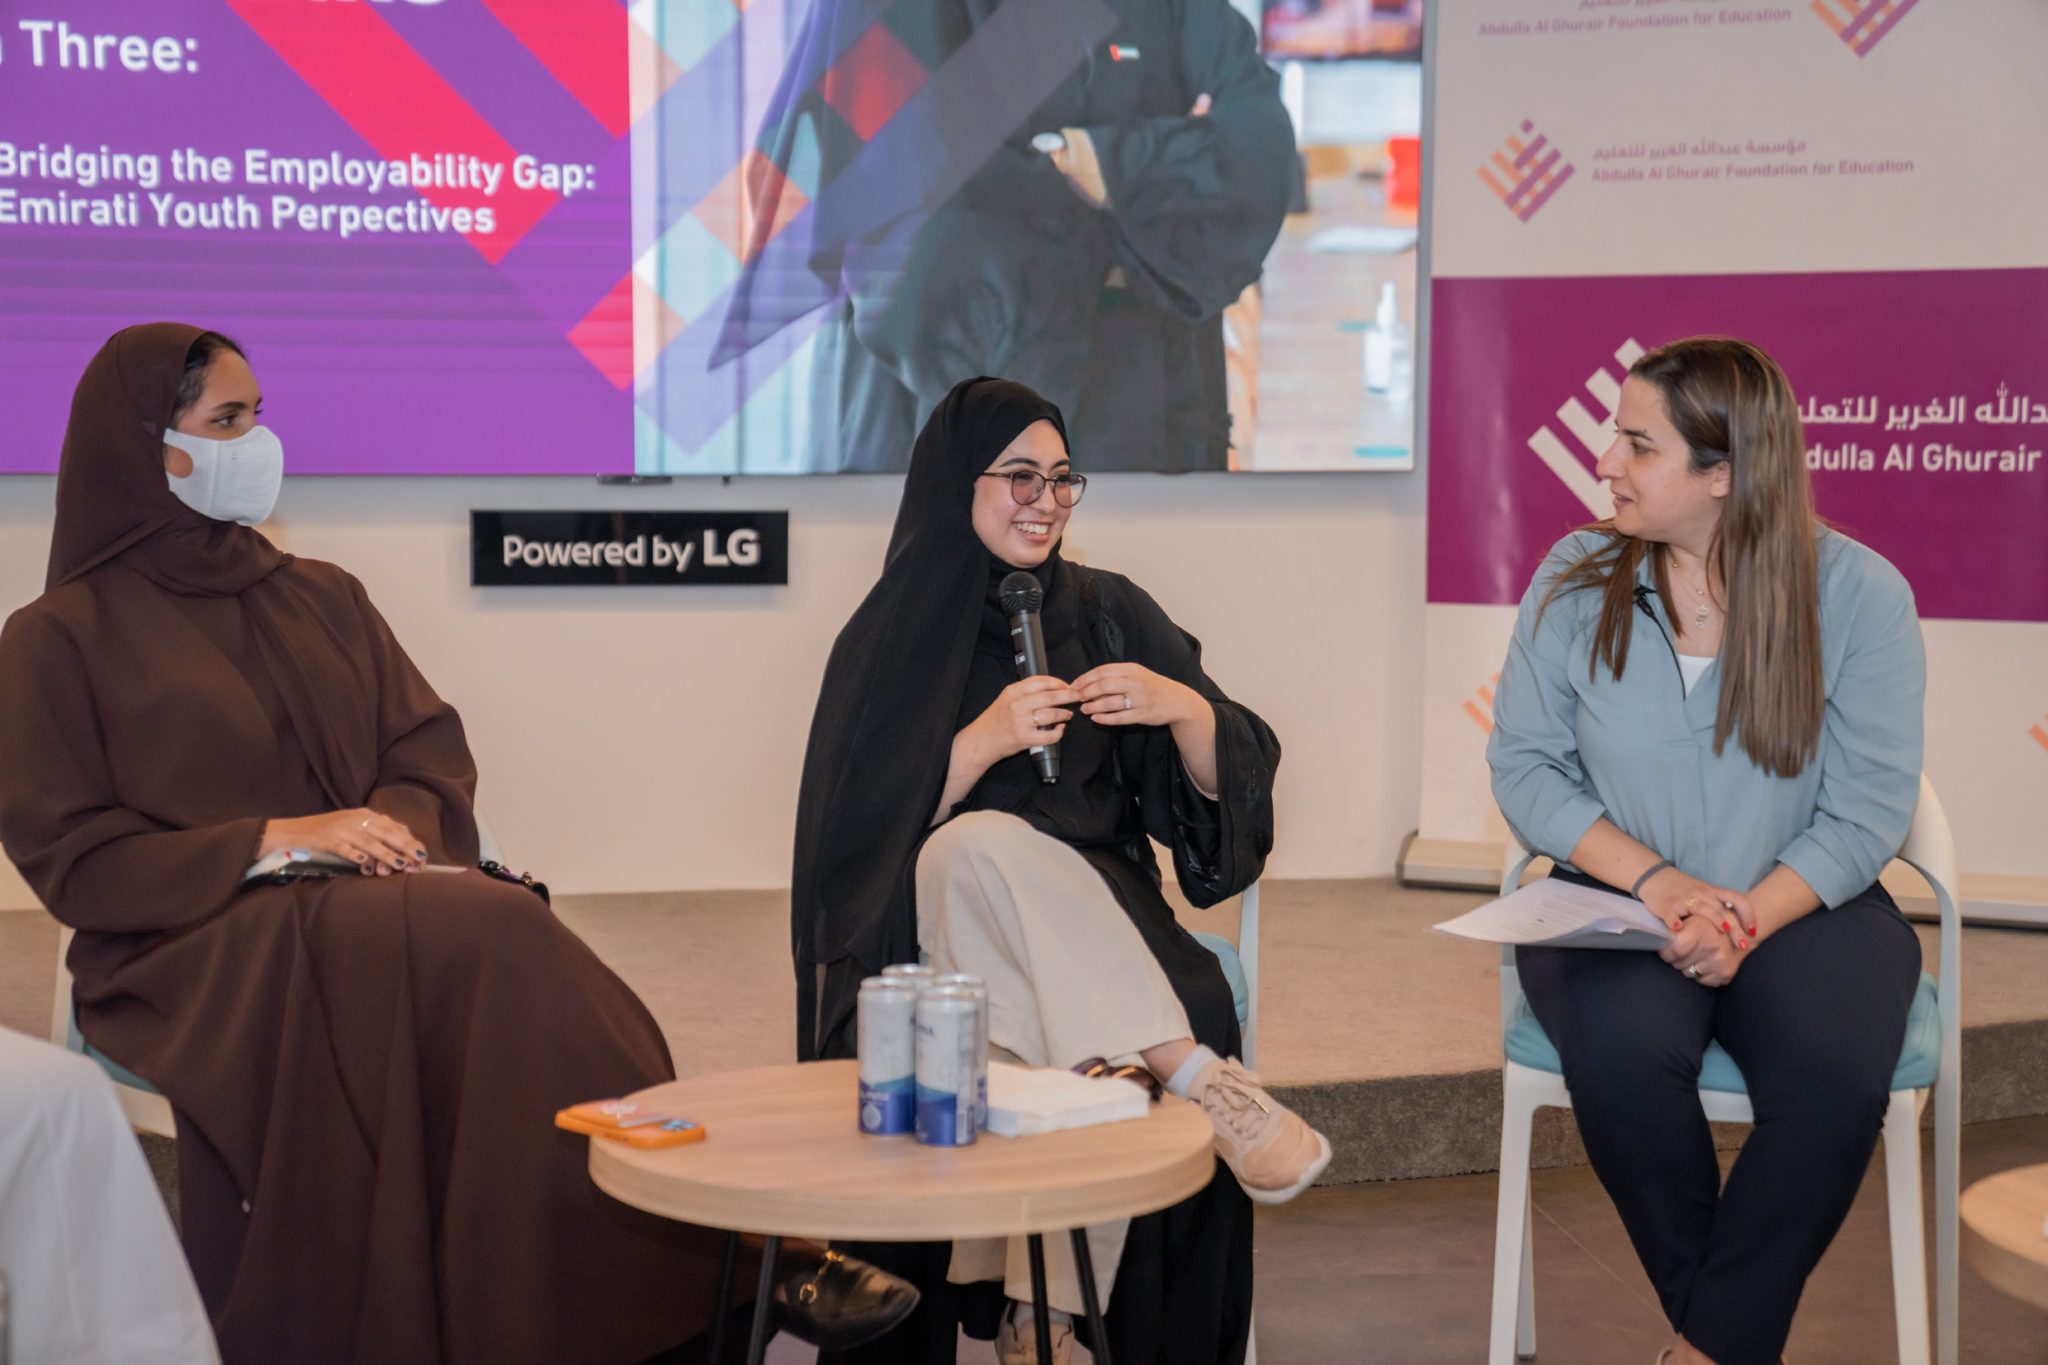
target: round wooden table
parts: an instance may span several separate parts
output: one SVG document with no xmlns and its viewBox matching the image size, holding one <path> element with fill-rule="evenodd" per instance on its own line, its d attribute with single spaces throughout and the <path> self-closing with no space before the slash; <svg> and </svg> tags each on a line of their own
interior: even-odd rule
<svg viewBox="0 0 2048 1365">
<path fill-rule="evenodd" d="M 925 1241 L 1024 1235 L 1028 1239 L 1040 1360 L 1051 1360 L 1041 1235 L 1068 1230 L 1098 1361 L 1110 1365 L 1084 1227 L 1139 1216 L 1179 1202 L 1207 1186 L 1214 1172 L 1211 1124 L 1197 1107 L 1167 1095 L 1140 1119 L 1022 1138 L 989 1135 L 965 1148 L 927 1148 L 908 1136 L 867 1136 L 857 1129 L 857 1064 L 851 1060 L 760 1068 L 681 1080 L 637 1093 L 633 1100 L 701 1123 L 708 1133 L 703 1142 L 652 1151 L 592 1138 L 589 1161 L 593 1181 L 615 1199 L 651 1213 L 731 1232 L 718 1301 L 727 1302 L 739 1233 L 757 1233 L 766 1238 L 748 1357 L 756 1365 L 764 1354 L 779 1239 Z"/>
<path fill-rule="evenodd" d="M 2048 1308 L 2048 1163 L 2010 1170 L 1974 1183 L 1960 1196 L 1961 1258 L 1992 1284 L 2009 1294 L 2039 1307 Z"/>
</svg>

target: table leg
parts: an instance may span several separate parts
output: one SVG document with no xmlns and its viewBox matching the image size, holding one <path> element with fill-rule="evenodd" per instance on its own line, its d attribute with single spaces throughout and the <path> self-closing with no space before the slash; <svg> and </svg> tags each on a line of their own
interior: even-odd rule
<svg viewBox="0 0 2048 1365">
<path fill-rule="evenodd" d="M 1027 1239 L 1030 1274 L 1033 1296 L 1033 1321 L 1038 1361 L 1048 1363 L 1054 1360 L 1047 1293 L 1047 1280 L 1042 1236 L 1033 1232 Z"/>
<path fill-rule="evenodd" d="M 1078 1277 L 1089 1327 L 1093 1358 L 1097 1365 L 1112 1365 L 1110 1344 L 1101 1312 L 1091 1252 L 1084 1228 L 1074 1228 L 1070 1233 Z"/>
<path fill-rule="evenodd" d="M 736 1232 L 728 1233 L 722 1257 L 708 1361 L 713 1365 L 723 1365 L 726 1327 L 726 1314 L 730 1303 L 731 1287 L 737 1256 L 740 1235 Z"/>
<path fill-rule="evenodd" d="M 774 1285 L 776 1264 L 781 1238 L 770 1234 L 764 1238 L 761 1268 L 757 1289 L 748 1353 L 748 1365 L 762 1365 L 768 1336 L 768 1320 Z"/>
<path fill-rule="evenodd" d="M 782 1248 L 782 1238 L 767 1236 L 762 1241 L 762 1278 L 754 1290 L 754 1332 L 748 1335 L 748 1365 L 762 1365 L 762 1357 L 768 1353 L 768 1304 L 774 1303 L 774 1260 Z"/>
</svg>

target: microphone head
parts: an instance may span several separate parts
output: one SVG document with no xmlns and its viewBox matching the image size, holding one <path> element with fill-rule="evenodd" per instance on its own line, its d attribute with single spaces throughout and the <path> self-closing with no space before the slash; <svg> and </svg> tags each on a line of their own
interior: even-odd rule
<svg viewBox="0 0 2048 1365">
<path fill-rule="evenodd" d="M 1035 577 L 1027 571 L 1017 571 L 1006 576 L 999 585 L 999 600 L 1004 611 L 1012 616 L 1041 610 L 1043 600 L 1043 591 Z"/>
</svg>

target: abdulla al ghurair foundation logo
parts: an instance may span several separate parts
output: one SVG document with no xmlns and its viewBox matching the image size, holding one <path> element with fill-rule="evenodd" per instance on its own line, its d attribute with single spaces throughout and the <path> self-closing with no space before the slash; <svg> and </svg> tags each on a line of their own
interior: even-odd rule
<svg viewBox="0 0 2048 1365">
<path fill-rule="evenodd" d="M 1516 134 L 1510 135 L 1477 171 L 1480 178 L 1522 222 L 1528 222 L 1572 174 L 1574 167 L 1563 159 L 1562 153 L 1542 134 L 1535 132 L 1532 121 L 1523 119 Z"/>
<path fill-rule="evenodd" d="M 1466 715 L 1482 732 L 1490 735 L 1493 728 L 1493 708 L 1495 696 L 1494 689 L 1498 686 L 1500 674 L 1495 671 L 1485 685 L 1476 688 L 1473 694 L 1462 702 L 1461 708 Z"/>
<path fill-rule="evenodd" d="M 1618 408 L 1622 379 L 1603 365 L 1584 381 L 1585 394 L 1600 408 L 1598 416 L 1576 395 L 1570 396 L 1555 410 L 1556 424 L 1546 423 L 1528 438 L 1528 447 L 1596 518 L 1611 518 L 1614 510 L 1611 492 L 1594 471 L 1594 465 L 1612 438 L 1608 425 Z M 1645 353 L 1645 348 L 1631 336 L 1615 349 L 1613 356 L 1624 378 L 1632 364 Z"/>
<path fill-rule="evenodd" d="M 1916 4 L 1919 0 L 1811 0 L 1811 8 L 1858 57 L 1866 56 Z"/>
</svg>

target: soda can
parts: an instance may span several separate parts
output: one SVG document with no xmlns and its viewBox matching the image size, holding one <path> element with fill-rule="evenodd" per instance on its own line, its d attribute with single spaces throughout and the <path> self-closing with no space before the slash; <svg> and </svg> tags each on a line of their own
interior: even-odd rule
<svg viewBox="0 0 2048 1365">
<path fill-rule="evenodd" d="M 935 969 L 927 965 L 916 963 L 904 963 L 885 966 L 880 975 L 893 980 L 908 981 L 914 984 L 920 989 L 930 986 L 936 974 Z"/>
<path fill-rule="evenodd" d="M 857 998 L 857 1050 L 859 1078 L 859 1125 L 863 1134 L 907 1134 L 915 1130 L 915 1019 L 919 992 L 914 982 L 879 976 L 864 979 Z"/>
<path fill-rule="evenodd" d="M 933 987 L 920 994 L 916 1008 L 916 1138 L 920 1144 L 955 1147 L 975 1142 L 977 1102 L 975 1061 L 979 1038 L 979 1003 L 970 989 Z"/>
<path fill-rule="evenodd" d="M 974 993 L 978 1006 L 978 1033 L 975 1058 L 976 1094 L 976 1131 L 985 1131 L 987 1126 L 988 1100 L 989 1024 L 989 997 L 985 979 L 980 975 L 969 973 L 941 973 L 933 979 L 934 988 L 962 988 Z"/>
</svg>

